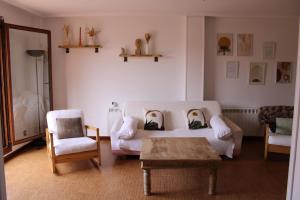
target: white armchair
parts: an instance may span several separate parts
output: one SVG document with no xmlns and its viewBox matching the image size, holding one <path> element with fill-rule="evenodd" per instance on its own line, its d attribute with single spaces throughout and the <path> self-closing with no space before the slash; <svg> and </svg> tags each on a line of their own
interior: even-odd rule
<svg viewBox="0 0 300 200">
<path fill-rule="evenodd" d="M 60 163 L 81 160 L 85 160 L 90 159 L 100 170 L 101 160 L 100 142 L 99 133 L 99 129 L 88 125 L 84 125 L 84 119 L 83 114 L 81 110 L 57 110 L 55 111 L 51 111 L 47 113 L 47 119 L 48 127 L 46 131 L 47 152 L 52 164 L 52 172 L 56 174 L 56 163 Z M 81 118 L 82 126 L 84 137 L 76 137 L 61 139 L 59 139 L 57 132 L 58 132 L 57 123 L 57 118 Z M 96 140 L 91 138 L 86 135 L 88 129 L 92 130 L 96 132 Z M 97 157 L 97 161 L 92 160 Z"/>
</svg>

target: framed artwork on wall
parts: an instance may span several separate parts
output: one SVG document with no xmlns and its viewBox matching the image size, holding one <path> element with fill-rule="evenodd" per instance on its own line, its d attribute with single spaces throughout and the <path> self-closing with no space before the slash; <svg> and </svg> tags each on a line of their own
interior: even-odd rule
<svg viewBox="0 0 300 200">
<path fill-rule="evenodd" d="M 233 54 L 233 34 L 231 33 L 218 33 L 217 36 L 217 55 L 220 56 L 232 56 Z"/>
<path fill-rule="evenodd" d="M 274 59 L 276 55 L 275 56 L 276 52 L 276 43 L 274 42 L 264 42 L 263 47 L 263 58 L 266 59 Z"/>
<path fill-rule="evenodd" d="M 238 79 L 239 67 L 239 62 L 237 61 L 228 61 L 226 67 L 226 79 Z"/>
<path fill-rule="evenodd" d="M 240 56 L 253 56 L 253 34 L 248 34 L 250 33 L 244 34 L 238 34 L 237 37 L 237 55 Z"/>
<path fill-rule="evenodd" d="M 254 85 L 264 85 L 265 83 L 265 77 L 267 64 L 262 62 L 252 62 L 250 63 L 249 80 L 249 84 Z"/>
<path fill-rule="evenodd" d="M 292 71 L 292 63 L 290 62 L 277 62 L 276 75 L 276 83 L 291 83 Z"/>
</svg>

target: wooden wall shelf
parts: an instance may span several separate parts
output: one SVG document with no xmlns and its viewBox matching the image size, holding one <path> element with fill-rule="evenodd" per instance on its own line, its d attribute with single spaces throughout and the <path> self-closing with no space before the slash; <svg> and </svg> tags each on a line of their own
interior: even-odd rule
<svg viewBox="0 0 300 200">
<path fill-rule="evenodd" d="M 157 62 L 158 62 L 158 58 L 163 56 L 159 54 L 155 55 L 121 55 L 119 56 L 124 58 L 124 62 L 127 62 L 128 61 L 128 57 L 132 57 L 141 58 L 143 57 L 148 58 L 146 57 L 150 58 L 148 57 L 153 58 L 154 58 L 154 61 Z"/>
<path fill-rule="evenodd" d="M 98 53 L 99 52 L 99 48 L 103 48 L 102 47 L 101 45 L 85 45 L 81 46 L 77 45 L 60 45 L 57 47 L 62 48 L 64 48 L 66 51 L 66 53 L 69 53 L 71 48 L 93 48 L 95 49 L 95 53 Z"/>
</svg>

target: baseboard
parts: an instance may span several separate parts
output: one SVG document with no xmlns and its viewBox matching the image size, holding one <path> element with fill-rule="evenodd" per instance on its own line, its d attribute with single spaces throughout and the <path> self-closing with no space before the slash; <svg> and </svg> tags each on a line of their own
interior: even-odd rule
<svg viewBox="0 0 300 200">
<path fill-rule="evenodd" d="M 4 162 L 7 162 L 8 161 L 19 154 L 20 152 L 29 146 L 34 142 L 34 141 L 35 140 L 31 141 L 23 146 L 22 146 L 19 148 L 14 150 L 3 156 Z"/>
</svg>

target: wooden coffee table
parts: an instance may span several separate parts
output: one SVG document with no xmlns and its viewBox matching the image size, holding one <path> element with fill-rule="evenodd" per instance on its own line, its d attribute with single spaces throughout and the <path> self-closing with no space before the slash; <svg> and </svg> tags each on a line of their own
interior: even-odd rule
<svg viewBox="0 0 300 200">
<path fill-rule="evenodd" d="M 207 167 L 209 170 L 209 187 L 208 194 L 211 195 L 215 194 L 217 177 L 217 172 L 218 166 L 221 161 L 221 159 L 216 151 L 212 147 L 209 143 L 206 138 L 151 138 L 143 140 L 142 148 L 140 157 L 141 163 L 141 168 L 143 169 L 144 177 L 144 195 L 151 195 L 151 170 L 155 169 L 178 168 L 194 168 Z"/>
</svg>

